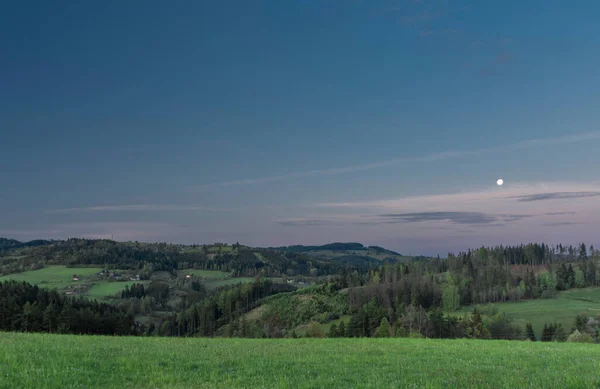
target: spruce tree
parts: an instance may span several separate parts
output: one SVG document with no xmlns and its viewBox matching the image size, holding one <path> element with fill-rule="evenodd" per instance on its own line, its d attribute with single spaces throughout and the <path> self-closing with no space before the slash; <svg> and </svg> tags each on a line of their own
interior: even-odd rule
<svg viewBox="0 0 600 389">
<path fill-rule="evenodd" d="M 389 323 L 386 317 L 385 317 L 383 318 L 382 318 L 379 326 L 375 332 L 375 337 L 390 337 L 390 328 Z"/>
<path fill-rule="evenodd" d="M 531 323 L 527 323 L 526 326 L 526 337 L 532 341 L 536 341 L 537 340 Z"/>
<path fill-rule="evenodd" d="M 329 331 L 328 332 L 327 337 L 331 338 L 335 338 L 339 337 L 339 331 L 337 326 L 334 322 L 330 327 Z"/>
<path fill-rule="evenodd" d="M 343 321 L 341 321 L 339 326 L 338 329 L 338 333 L 339 337 L 346 337 L 346 329 L 345 322 Z"/>
<path fill-rule="evenodd" d="M 554 331 L 552 339 L 552 341 L 559 342 L 565 342 L 567 339 L 567 335 L 563 327 L 560 323 L 556 323 L 554 326 Z"/>
</svg>

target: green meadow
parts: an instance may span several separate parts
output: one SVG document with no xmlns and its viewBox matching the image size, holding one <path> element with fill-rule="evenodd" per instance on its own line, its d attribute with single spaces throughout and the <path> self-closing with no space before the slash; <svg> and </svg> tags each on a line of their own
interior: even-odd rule
<svg viewBox="0 0 600 389">
<path fill-rule="evenodd" d="M 515 302 L 497 303 L 495 306 L 499 312 L 503 312 L 520 324 L 524 327 L 527 322 L 531 322 L 538 340 L 545 323 L 549 323 L 558 322 L 569 332 L 574 322 L 574 318 L 579 314 L 585 313 L 591 316 L 595 316 L 600 315 L 600 288 L 586 288 L 584 289 L 575 289 L 559 292 L 556 298 L 550 299 L 544 299 L 528 300 L 520 302 Z M 473 307 L 466 307 L 454 314 L 459 315 L 469 314 L 473 309 Z M 484 315 L 488 312 L 489 305 L 479 305 L 478 307 Z"/>
<path fill-rule="evenodd" d="M 403 339 L 255 339 L 139 338 L 10 333 L 1 333 L 0 338 L 0 389 L 24 388 L 70 389 L 81 388 L 156 388 L 172 389 L 195 388 L 478 388 L 598 388 L 600 384 L 600 349 L 594 344 L 459 340 Z"/>
<path fill-rule="evenodd" d="M 196 276 L 199 277 L 207 279 L 219 279 L 226 278 L 230 274 L 222 271 L 212 270 L 189 269 L 184 269 L 186 270 L 181 270 L 180 269 L 179 274 L 191 274 Z"/>
<path fill-rule="evenodd" d="M 94 268 L 90 267 L 82 268 L 70 268 L 60 265 L 56 265 L 54 266 L 46 266 L 40 269 L 11 274 L 0 277 L 0 282 L 10 280 L 23 281 L 49 289 L 54 288 L 61 289 L 68 286 L 82 283 L 83 279 L 74 282 L 72 278 L 75 273 L 82 278 L 93 275 L 99 272 L 101 268 Z"/>
<path fill-rule="evenodd" d="M 44 288 L 53 289 L 55 288 L 60 290 L 72 285 L 87 283 L 93 284 L 89 290 L 81 295 L 99 299 L 113 296 L 126 288 L 137 282 L 129 281 L 115 281 L 90 279 L 90 276 L 96 275 L 101 269 L 92 267 L 80 268 L 70 268 L 60 265 L 54 265 L 35 270 L 12 274 L 0 277 L 0 282 L 9 280 L 24 281 Z M 72 281 L 75 274 L 79 276 L 79 281 Z"/>
<path fill-rule="evenodd" d="M 127 281 L 123 282 L 99 282 L 94 284 L 84 295 L 93 298 L 102 299 L 102 298 L 114 296 L 122 291 L 127 287 L 130 287 L 134 284 L 144 284 L 145 286 L 149 285 L 147 281 Z"/>
</svg>

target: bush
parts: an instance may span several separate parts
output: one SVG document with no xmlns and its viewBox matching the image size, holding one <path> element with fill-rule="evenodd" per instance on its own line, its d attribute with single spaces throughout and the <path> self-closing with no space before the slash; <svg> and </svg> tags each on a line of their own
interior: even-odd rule
<svg viewBox="0 0 600 389">
<path fill-rule="evenodd" d="M 490 318 L 488 325 L 487 326 L 490 334 L 493 339 L 504 339 L 511 340 L 522 339 L 524 338 L 522 330 L 519 326 L 515 324 L 513 320 L 503 313 L 500 313 Z"/>
<path fill-rule="evenodd" d="M 319 324 L 319 323 L 313 321 L 309 324 L 309 328 L 306 335 L 311 338 L 323 338 L 325 337 L 325 333 Z"/>
<path fill-rule="evenodd" d="M 589 334 L 580 332 L 576 329 L 573 333 L 568 336 L 567 341 L 567 342 L 582 343 L 595 343 L 593 337 Z"/>
<path fill-rule="evenodd" d="M 396 327 L 394 333 L 396 338 L 403 338 L 408 337 L 408 332 L 403 326 L 401 322 L 399 322 L 399 323 Z"/>
</svg>

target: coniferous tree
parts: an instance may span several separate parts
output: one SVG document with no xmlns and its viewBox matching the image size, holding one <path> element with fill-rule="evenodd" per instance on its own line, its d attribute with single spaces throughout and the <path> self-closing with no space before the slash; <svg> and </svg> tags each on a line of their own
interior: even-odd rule
<svg viewBox="0 0 600 389">
<path fill-rule="evenodd" d="M 390 337 L 391 333 L 390 330 L 390 326 L 388 321 L 386 317 L 382 318 L 379 326 L 375 332 L 375 337 L 379 337 L 381 338 L 386 337 Z"/>
<path fill-rule="evenodd" d="M 553 336 L 552 337 L 552 341 L 559 342 L 564 342 L 566 341 L 568 336 L 567 335 L 563 327 L 560 323 L 556 323 L 554 326 Z"/>
<path fill-rule="evenodd" d="M 575 285 L 575 272 L 572 266 L 572 264 L 569 264 L 567 271 L 567 283 L 569 287 L 569 288 L 573 288 Z"/>
<path fill-rule="evenodd" d="M 331 338 L 335 338 L 339 337 L 339 333 L 337 325 L 334 322 L 330 327 L 329 331 L 328 332 L 327 337 Z"/>
<path fill-rule="evenodd" d="M 542 335 L 540 340 L 543 342 L 547 342 L 551 340 L 551 337 L 550 330 L 547 324 L 544 324 L 544 327 L 542 331 Z"/>
<path fill-rule="evenodd" d="M 526 326 L 526 337 L 532 341 L 536 341 L 537 340 L 531 323 L 527 323 Z"/>
</svg>

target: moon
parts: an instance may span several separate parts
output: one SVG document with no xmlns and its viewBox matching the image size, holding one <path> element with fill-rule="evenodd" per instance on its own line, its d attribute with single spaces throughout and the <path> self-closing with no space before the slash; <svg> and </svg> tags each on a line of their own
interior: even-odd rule
<svg viewBox="0 0 600 389">
<path fill-rule="evenodd" d="M 496 183 L 497 183 L 498 186 L 502 186 L 504 182 L 503 179 L 498 179 Z"/>
</svg>

